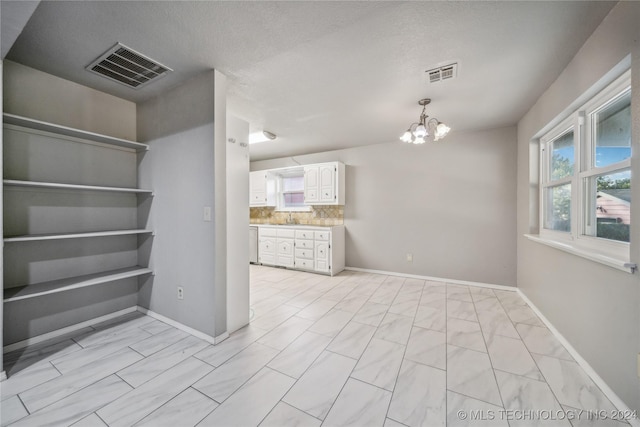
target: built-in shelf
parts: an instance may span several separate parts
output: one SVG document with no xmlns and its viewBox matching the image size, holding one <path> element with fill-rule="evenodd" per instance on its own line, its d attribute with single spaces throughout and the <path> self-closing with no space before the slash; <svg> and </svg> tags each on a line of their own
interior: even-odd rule
<svg viewBox="0 0 640 427">
<path fill-rule="evenodd" d="M 140 189 L 135 188 L 117 187 L 94 186 L 88 185 L 70 184 L 47 182 L 13 180 L 5 179 L 3 182 L 5 186 L 22 187 L 48 188 L 53 189 L 64 189 L 84 191 L 91 191 L 114 192 L 128 193 L 145 194 L 153 195 L 152 190 Z"/>
<path fill-rule="evenodd" d="M 4 243 L 20 242 L 39 241 L 52 240 L 73 239 L 82 238 L 101 237 L 118 236 L 140 234 L 152 234 L 154 230 L 144 229 L 131 229 L 127 230 L 117 230 L 93 232 L 75 233 L 43 234 L 26 235 L 18 236 L 4 237 Z"/>
<path fill-rule="evenodd" d="M 133 149 L 137 151 L 144 151 L 148 150 L 148 145 L 132 141 L 91 132 L 50 123 L 7 113 L 3 113 L 3 120 L 4 123 L 42 131 L 50 132 L 66 136 L 83 139 L 106 144 Z"/>
<path fill-rule="evenodd" d="M 4 289 L 4 302 L 10 302 L 52 294 L 80 288 L 92 286 L 152 273 L 152 269 L 137 266 L 125 268 L 94 274 L 79 276 L 71 278 L 56 280 L 23 286 Z"/>
</svg>

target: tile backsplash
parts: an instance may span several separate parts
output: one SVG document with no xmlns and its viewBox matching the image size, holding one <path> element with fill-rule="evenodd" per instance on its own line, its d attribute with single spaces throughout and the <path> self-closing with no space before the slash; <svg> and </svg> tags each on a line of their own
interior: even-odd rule
<svg viewBox="0 0 640 427">
<path fill-rule="evenodd" d="M 334 225 L 342 225 L 344 222 L 344 206 L 319 206 L 311 206 L 311 211 L 307 212 L 292 212 L 291 217 L 297 224 L 312 225 L 323 225 L 327 226 Z M 250 224 L 286 224 L 289 217 L 289 211 L 277 211 L 272 207 L 250 207 Z"/>
</svg>

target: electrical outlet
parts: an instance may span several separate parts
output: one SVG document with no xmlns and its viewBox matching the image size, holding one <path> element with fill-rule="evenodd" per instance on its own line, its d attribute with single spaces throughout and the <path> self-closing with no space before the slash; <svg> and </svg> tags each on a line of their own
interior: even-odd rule
<svg viewBox="0 0 640 427">
<path fill-rule="evenodd" d="M 204 206 L 203 216 L 203 220 L 207 222 L 213 221 L 212 220 L 212 214 L 211 207 L 206 206 L 205 208 Z"/>
<path fill-rule="evenodd" d="M 412 262 L 413 260 L 413 255 L 412 253 L 408 253 L 407 252 L 406 257 L 407 262 Z"/>
<path fill-rule="evenodd" d="M 183 287 L 179 287 L 181 286 L 177 287 L 177 297 L 179 300 L 183 300 L 184 298 L 184 291 Z"/>
</svg>

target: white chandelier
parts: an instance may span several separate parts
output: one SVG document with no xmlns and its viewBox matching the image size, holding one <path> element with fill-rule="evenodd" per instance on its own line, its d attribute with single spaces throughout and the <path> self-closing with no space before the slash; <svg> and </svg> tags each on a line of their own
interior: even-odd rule
<svg viewBox="0 0 640 427">
<path fill-rule="evenodd" d="M 423 108 L 419 122 L 412 123 L 400 138 L 400 140 L 407 143 L 422 144 L 426 142 L 426 139 L 433 135 L 433 142 L 438 141 L 443 138 L 449 133 L 450 129 L 448 126 L 434 118 L 427 120 L 429 116 L 425 112 L 427 106 L 431 101 L 431 99 L 427 98 L 419 100 L 418 104 L 424 107 Z"/>
</svg>

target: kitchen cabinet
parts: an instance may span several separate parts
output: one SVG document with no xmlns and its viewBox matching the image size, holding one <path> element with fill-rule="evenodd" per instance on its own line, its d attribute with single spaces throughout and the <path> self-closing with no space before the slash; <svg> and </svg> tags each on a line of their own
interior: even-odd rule
<svg viewBox="0 0 640 427">
<path fill-rule="evenodd" d="M 279 229 L 272 227 L 259 227 L 258 261 L 260 264 L 287 267 L 294 267 L 294 230 L 286 229 Z"/>
<path fill-rule="evenodd" d="M 291 229 L 276 229 L 276 261 L 274 265 L 284 267 L 294 267 L 294 241 L 295 231 Z"/>
<path fill-rule="evenodd" d="M 267 206 L 272 207 L 276 206 L 276 181 L 274 175 L 267 171 L 255 171 L 250 173 L 250 200 L 249 202 L 251 207 L 263 207 Z"/>
<path fill-rule="evenodd" d="M 304 166 L 304 184 L 305 204 L 312 205 L 345 205 L 345 165 L 340 162 L 331 162 Z"/>
<path fill-rule="evenodd" d="M 344 236 L 344 226 L 323 227 L 319 226 L 294 226 L 258 225 L 259 231 L 259 254 L 258 259 L 260 264 L 283 267 L 326 274 L 335 275 L 344 269 L 345 263 Z"/>
</svg>

